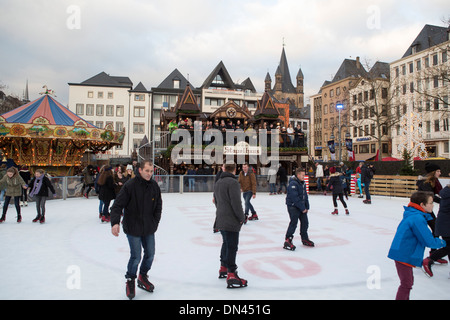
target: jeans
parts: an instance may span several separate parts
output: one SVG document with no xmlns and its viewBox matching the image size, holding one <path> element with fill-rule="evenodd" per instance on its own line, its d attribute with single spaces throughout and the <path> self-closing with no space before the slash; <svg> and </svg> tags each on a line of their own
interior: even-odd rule
<svg viewBox="0 0 450 320">
<path fill-rule="evenodd" d="M 189 188 L 189 192 L 194 191 L 195 185 L 195 178 L 189 178 L 188 181 Z"/>
<path fill-rule="evenodd" d="M 269 183 L 269 187 L 270 193 L 276 193 L 276 184 L 274 183 Z"/>
<path fill-rule="evenodd" d="M 248 215 L 249 211 L 250 210 L 252 214 L 256 214 L 256 212 L 251 203 L 250 202 L 251 199 L 253 195 L 252 191 L 247 191 L 243 193 L 243 197 L 245 201 L 245 207 L 244 214 L 247 215 Z"/>
<path fill-rule="evenodd" d="M 128 240 L 130 248 L 130 258 L 127 267 L 127 272 L 125 277 L 127 278 L 135 279 L 137 276 L 137 271 L 139 264 L 141 261 L 141 255 L 142 247 L 144 250 L 144 256 L 141 263 L 140 268 L 139 274 L 146 275 L 151 268 L 153 261 L 155 253 L 155 239 L 154 234 L 149 234 L 151 235 L 137 237 L 135 236 L 127 235 Z"/>
<path fill-rule="evenodd" d="M 44 196 L 37 196 L 35 197 L 36 201 L 36 206 L 37 214 L 40 216 L 44 216 L 45 214 L 45 204 L 48 197 Z"/>
<path fill-rule="evenodd" d="M 105 217 L 109 217 L 109 208 L 111 201 L 112 200 L 103 200 L 103 208 L 102 215 Z"/>
<path fill-rule="evenodd" d="M 364 191 L 366 195 L 366 200 L 371 200 L 371 198 L 369 190 L 370 184 L 370 180 L 369 182 L 365 182 L 364 185 Z"/>
<path fill-rule="evenodd" d="M 226 267 L 230 273 L 234 273 L 237 268 L 236 261 L 236 257 L 238 249 L 239 236 L 239 232 L 224 231 L 222 229 L 221 232 L 223 240 L 220 256 L 221 265 Z"/>
<path fill-rule="evenodd" d="M 287 186 L 286 182 L 280 182 L 280 185 L 279 192 L 283 192 L 282 191 L 284 185 L 285 191 L 286 193 L 287 191 Z"/>
<path fill-rule="evenodd" d="M 397 300 L 409 300 L 410 296 L 410 292 L 414 283 L 413 268 L 397 261 L 395 261 L 395 263 L 397 271 L 400 281 L 400 285 L 397 292 L 396 299 Z"/>
<path fill-rule="evenodd" d="M 288 206 L 288 212 L 290 217 L 290 221 L 286 234 L 286 238 L 290 238 L 294 236 L 295 231 L 297 227 L 298 221 L 300 221 L 300 235 L 302 240 L 307 240 L 309 239 L 307 231 L 309 226 L 309 223 L 307 213 L 303 213 L 296 207 L 292 206 Z"/>
<path fill-rule="evenodd" d="M 317 191 L 322 191 L 322 177 L 317 177 Z"/>
</svg>

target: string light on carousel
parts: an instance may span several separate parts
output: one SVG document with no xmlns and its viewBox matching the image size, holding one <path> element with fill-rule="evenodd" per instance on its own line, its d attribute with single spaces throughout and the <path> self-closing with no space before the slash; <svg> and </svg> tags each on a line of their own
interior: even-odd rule
<svg viewBox="0 0 450 320">
<path fill-rule="evenodd" d="M 115 131 L 110 123 L 103 130 L 84 120 L 54 99 L 54 91 L 44 86 L 45 91 L 41 92 L 42 97 L 1 115 L 0 116 L 0 149 L 7 159 L 12 159 L 16 165 L 34 167 L 46 167 L 50 171 L 63 175 L 68 173 L 75 166 L 79 166 L 84 153 L 89 150 L 95 153 L 105 152 L 113 147 L 122 145 L 125 133 Z"/>
</svg>

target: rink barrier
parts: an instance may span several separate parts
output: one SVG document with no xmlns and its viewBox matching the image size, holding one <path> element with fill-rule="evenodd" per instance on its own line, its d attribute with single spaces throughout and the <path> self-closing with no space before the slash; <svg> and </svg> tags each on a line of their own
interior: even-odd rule
<svg viewBox="0 0 450 320">
<path fill-rule="evenodd" d="M 197 175 L 193 176 L 183 175 L 155 175 L 154 178 L 163 193 L 176 193 L 213 192 L 214 187 L 215 175 Z M 378 195 L 396 197 L 410 197 L 413 192 L 417 190 L 416 184 L 417 180 L 417 176 L 403 176 L 375 175 L 371 182 L 370 187 L 371 195 Z M 83 186 L 82 177 L 78 176 L 70 176 L 66 177 L 49 177 L 56 191 L 56 199 L 64 199 L 82 197 L 84 192 Z M 269 185 L 267 179 L 267 175 L 256 175 L 257 185 L 257 192 L 265 192 L 269 193 Z M 309 177 L 305 175 L 305 180 L 308 194 L 310 194 L 311 181 Z M 352 194 L 357 191 L 356 185 L 352 174 L 351 185 Z M 189 189 L 188 178 L 194 178 L 194 185 Z M 96 197 L 95 189 L 90 192 L 90 197 Z M 315 192 L 315 183 L 312 190 Z"/>
</svg>

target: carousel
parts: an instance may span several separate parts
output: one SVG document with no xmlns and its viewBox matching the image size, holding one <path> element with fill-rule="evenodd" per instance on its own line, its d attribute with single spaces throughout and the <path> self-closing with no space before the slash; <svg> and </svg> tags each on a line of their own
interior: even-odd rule
<svg viewBox="0 0 450 320">
<path fill-rule="evenodd" d="M 73 168 L 81 165 L 83 155 L 87 150 L 95 153 L 104 152 L 115 146 L 121 145 L 124 138 L 125 132 L 115 132 L 112 125 L 107 125 L 103 130 L 84 120 L 55 100 L 51 95 L 51 91 L 46 91 L 42 97 L 6 113 L 0 115 L 0 149 L 3 153 L 3 158 L 12 159 L 17 166 L 27 166 L 35 169 L 39 167 L 54 175 L 68 175 Z"/>
</svg>

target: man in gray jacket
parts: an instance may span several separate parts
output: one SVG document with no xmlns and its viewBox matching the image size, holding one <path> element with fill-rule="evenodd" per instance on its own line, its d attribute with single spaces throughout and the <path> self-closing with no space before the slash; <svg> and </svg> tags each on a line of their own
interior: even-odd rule
<svg viewBox="0 0 450 320">
<path fill-rule="evenodd" d="M 225 170 L 221 175 L 219 180 L 215 183 L 214 190 L 214 196 L 216 208 L 216 218 L 215 227 L 221 232 L 223 240 L 220 257 L 221 265 L 219 272 L 219 278 L 227 278 L 227 287 L 232 288 L 247 287 L 247 281 L 238 277 L 237 272 L 236 257 L 238 248 L 239 236 L 240 230 L 245 218 L 242 205 L 241 196 L 240 185 L 236 177 L 236 164 L 225 164 Z"/>
</svg>

